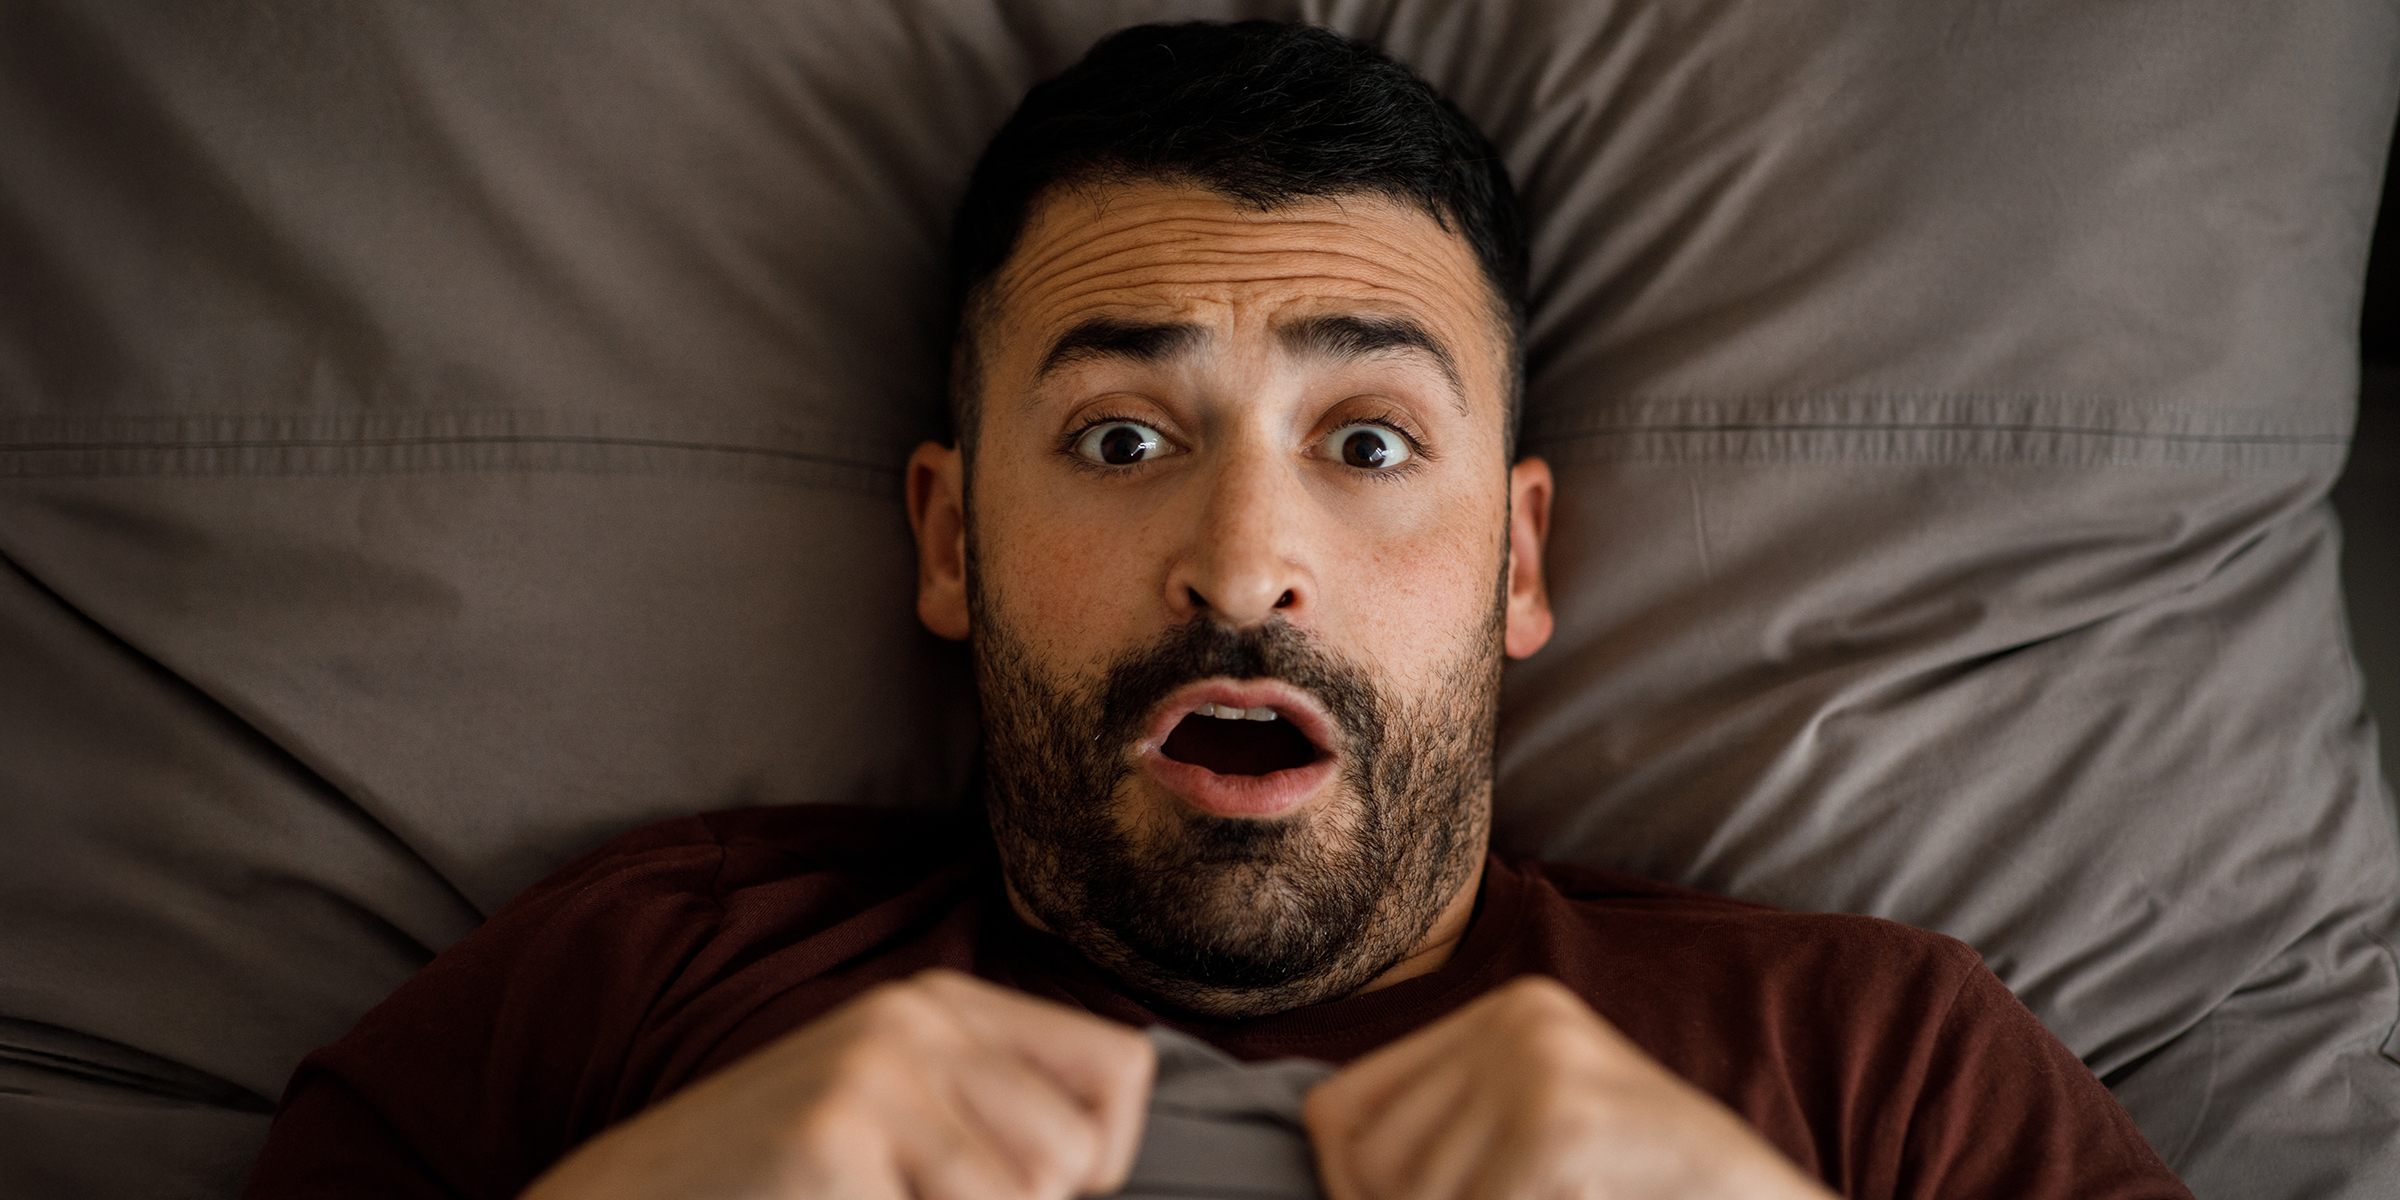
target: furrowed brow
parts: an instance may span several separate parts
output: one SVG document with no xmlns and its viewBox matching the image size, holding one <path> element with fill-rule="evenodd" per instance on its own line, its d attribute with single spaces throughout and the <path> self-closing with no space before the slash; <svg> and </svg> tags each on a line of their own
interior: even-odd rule
<svg viewBox="0 0 2400 1200">
<path fill-rule="evenodd" d="M 1100 359 L 1117 358 L 1148 364 L 1162 363 L 1196 346 L 1205 334 L 1199 326 L 1185 323 L 1139 323 L 1096 317 L 1080 323 L 1063 333 L 1047 350 L 1036 373 L 1037 381 L 1073 363 Z"/>
<path fill-rule="evenodd" d="M 1407 317 L 1336 314 L 1305 318 L 1281 324 L 1275 331 L 1287 349 L 1297 354 L 1341 360 L 1366 358 L 1395 353 L 1422 355 L 1442 372 L 1463 415 L 1467 409 L 1465 390 L 1453 353 L 1421 324 Z"/>
</svg>

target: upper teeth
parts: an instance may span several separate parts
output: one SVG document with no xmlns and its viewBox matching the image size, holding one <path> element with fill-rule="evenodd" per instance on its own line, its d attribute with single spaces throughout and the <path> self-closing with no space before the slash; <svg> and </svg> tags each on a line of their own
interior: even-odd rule
<svg viewBox="0 0 2400 1200">
<path fill-rule="evenodd" d="M 1269 721 L 1277 719 L 1277 713 L 1270 707 L 1261 706 L 1246 709 L 1234 706 L 1203 703 L 1196 711 L 1200 714 L 1228 720 L 1245 719 L 1253 721 Z"/>
</svg>

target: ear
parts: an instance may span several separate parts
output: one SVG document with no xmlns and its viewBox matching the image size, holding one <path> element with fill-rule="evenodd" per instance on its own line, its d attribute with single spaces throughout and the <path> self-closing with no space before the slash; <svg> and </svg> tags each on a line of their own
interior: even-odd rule
<svg viewBox="0 0 2400 1200">
<path fill-rule="evenodd" d="M 1536 652 L 1550 639 L 1554 626 L 1543 570 L 1543 557 L 1549 525 L 1553 492 L 1552 473 L 1544 460 L 1529 456 L 1516 463 L 1510 472 L 1511 512 L 1509 533 L 1505 651 L 1511 658 L 1523 658 Z"/>
<path fill-rule="evenodd" d="M 907 510 L 918 551 L 919 573 L 918 613 L 923 624 L 938 637 L 963 641 L 969 634 L 966 571 L 966 524 L 963 494 L 963 460 L 959 449 L 929 442 L 919 445 L 909 460 L 905 485 Z"/>
</svg>

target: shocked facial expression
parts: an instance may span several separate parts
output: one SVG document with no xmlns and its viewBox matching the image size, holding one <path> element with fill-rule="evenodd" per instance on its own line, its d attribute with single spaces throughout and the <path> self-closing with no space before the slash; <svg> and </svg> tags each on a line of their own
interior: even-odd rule
<svg viewBox="0 0 2400 1200">
<path fill-rule="evenodd" d="M 1537 459 L 1511 465 L 1505 435 L 1510 375 L 1506 329 L 1468 244 L 1418 208 L 1371 195 L 1314 200 L 1260 212 L 1203 189 L 1149 183 L 1054 189 L 1039 202 L 980 310 L 974 357 L 980 405 L 971 465 L 955 448 L 922 447 L 911 468 L 908 499 L 920 546 L 920 614 L 937 634 L 971 638 L 984 705 L 990 816 L 1016 906 L 1124 980 L 1171 1006 L 1228 1017 L 1275 1011 L 1366 987 L 1467 912 L 1487 839 L 1499 661 L 1537 649 L 1550 630 L 1539 565 L 1550 478 Z"/>
</svg>

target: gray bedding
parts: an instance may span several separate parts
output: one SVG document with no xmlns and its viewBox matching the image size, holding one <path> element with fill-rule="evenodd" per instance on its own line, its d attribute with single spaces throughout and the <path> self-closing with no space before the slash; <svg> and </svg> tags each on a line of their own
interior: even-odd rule
<svg viewBox="0 0 2400 1200">
<path fill-rule="evenodd" d="M 2400 77 L 2400 11 L 2389 1 L 1642 0 L 1337 3 L 418 3 L 187 5 L 25 0 L 0 7 L 0 1195 L 226 1196 L 290 1067 L 525 884 L 607 835 L 672 812 L 772 803 L 955 804 L 974 750 L 972 700 L 957 651 L 917 629 L 897 466 L 941 421 L 940 245 L 967 163 L 1022 90 L 1114 26 L 1162 15 L 1304 15 L 1383 40 L 1455 95 L 1501 144 L 1536 220 L 1528 444 L 1560 469 L 1555 642 L 1508 678 L 1499 836 L 1507 849 L 1636 870 L 1782 905 L 1871 912 L 1962 936 L 2115 1091 L 2202 1197 L 2382 1196 L 2400 1173 L 2395 827 L 2342 618 L 2328 505 L 2354 417 L 2356 294 Z"/>
</svg>

